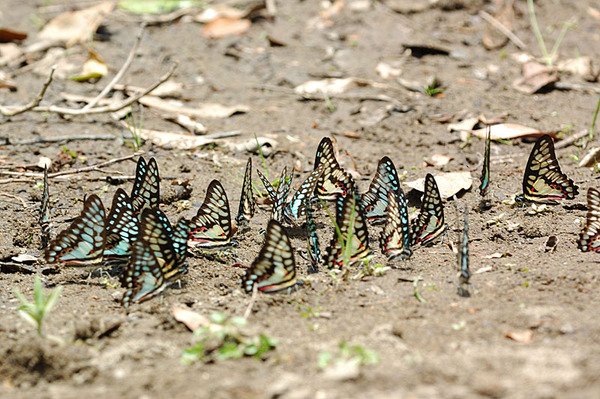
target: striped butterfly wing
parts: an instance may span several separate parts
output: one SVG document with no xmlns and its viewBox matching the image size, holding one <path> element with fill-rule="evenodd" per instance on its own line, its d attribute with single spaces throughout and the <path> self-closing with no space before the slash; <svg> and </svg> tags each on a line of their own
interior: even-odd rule
<svg viewBox="0 0 600 399">
<path fill-rule="evenodd" d="M 345 265 L 351 265 L 364 260 L 370 259 L 373 255 L 369 247 L 369 241 L 367 225 L 360 201 L 360 195 L 352 188 L 353 194 L 338 198 L 338 203 L 336 215 L 336 228 L 331 242 L 326 252 L 325 259 L 326 266 L 330 269 L 334 268 L 340 269 Z"/>
<path fill-rule="evenodd" d="M 192 247 L 213 247 L 226 245 L 230 243 L 233 235 L 229 205 L 226 193 L 221 183 L 217 180 L 212 180 L 208 187 L 204 202 L 190 223 L 190 230 L 189 234 L 188 245 Z"/>
<path fill-rule="evenodd" d="M 361 198 L 367 219 L 373 222 L 383 222 L 386 215 L 386 209 L 388 205 L 388 191 L 398 192 L 400 188 L 400 184 L 395 166 L 389 157 L 385 156 L 379 162 L 376 173 L 369 187 L 368 191 L 363 194 Z"/>
<path fill-rule="evenodd" d="M 486 128 L 486 134 L 485 145 L 484 158 L 480 180 L 480 184 L 479 191 L 481 196 L 484 197 L 487 193 L 489 187 L 490 177 L 490 156 L 491 134 L 491 129 L 488 124 Z"/>
<path fill-rule="evenodd" d="M 396 192 L 388 190 L 388 203 L 386 211 L 387 215 L 386 222 L 381 234 L 380 240 L 380 244 L 383 254 L 390 260 L 398 258 L 403 260 L 411 257 L 412 253 L 410 248 L 411 240 L 410 224 L 407 206 L 407 200 L 401 188 Z"/>
<path fill-rule="evenodd" d="M 129 197 L 123 189 L 119 188 L 115 193 L 110 212 L 107 218 L 105 240 L 103 254 L 106 260 L 128 258 L 131 254 L 131 248 L 138 235 L 139 229 L 139 221 L 133 212 L 133 208 Z"/>
<path fill-rule="evenodd" d="M 468 212 L 465 206 L 464 217 L 464 224 L 462 238 L 460 246 L 459 261 L 460 270 L 459 275 L 459 281 L 458 294 L 461 296 L 466 297 L 470 296 L 468 287 L 471 274 L 469 266 L 469 251 L 468 218 Z"/>
<path fill-rule="evenodd" d="M 267 191 L 269 198 L 272 203 L 275 203 L 276 201 L 277 194 L 276 190 L 268 179 L 263 174 L 259 169 L 257 169 L 257 173 L 260 179 L 264 186 Z"/>
<path fill-rule="evenodd" d="M 236 222 L 241 225 L 242 224 L 248 223 L 253 216 L 255 211 L 255 202 L 252 189 L 252 159 L 249 157 L 246 166 L 239 206 L 238 213 L 236 217 Z"/>
<path fill-rule="evenodd" d="M 326 200 L 335 200 L 338 195 L 346 196 L 351 180 L 350 175 L 341 168 L 336 158 L 332 141 L 328 137 L 324 137 L 321 141 L 317 149 L 314 166 L 316 170 L 322 163 L 324 168 L 321 176 L 318 180 L 316 187 L 316 192 L 319 199 Z"/>
<path fill-rule="evenodd" d="M 309 269 L 309 273 L 314 273 L 318 272 L 319 266 L 321 264 L 322 260 L 319 241 L 315 222 L 311 205 L 309 200 L 305 208 L 307 235 L 308 251 L 311 263 Z"/>
<path fill-rule="evenodd" d="M 134 183 L 130 194 L 130 198 L 136 198 L 140 196 L 140 192 L 145 179 L 146 174 L 148 170 L 148 166 L 145 158 L 140 156 L 137 162 Z"/>
<path fill-rule="evenodd" d="M 183 273 L 187 271 L 187 264 L 186 266 L 185 261 L 187 254 L 188 244 L 188 240 L 190 229 L 190 222 L 184 219 L 180 219 L 174 229 L 172 236 L 171 235 L 174 250 L 177 257 L 177 262 L 179 266 L 180 271 Z"/>
<path fill-rule="evenodd" d="M 139 176 L 136 169 L 136 179 L 133 190 L 132 189 L 131 201 L 134 213 L 138 215 L 146 208 L 156 208 L 159 206 L 160 198 L 160 180 L 157 162 L 154 158 L 150 158 L 146 166 L 141 168 L 140 175 L 145 168 L 145 170 L 143 177 Z M 138 184 L 138 177 L 142 180 Z"/>
<path fill-rule="evenodd" d="M 82 212 L 71 224 L 68 228 L 62 231 L 47 247 L 45 253 L 45 258 L 48 263 L 57 263 L 72 266 L 97 264 L 103 261 L 103 250 L 105 234 L 105 210 L 100 198 L 96 195 L 90 195 L 84 203 Z"/>
<path fill-rule="evenodd" d="M 43 186 L 43 191 L 42 198 L 40 206 L 40 212 L 38 221 L 40 225 L 41 229 L 40 249 L 45 249 L 47 246 L 50 239 L 50 225 L 49 202 L 49 193 L 48 174 L 48 170 L 47 166 L 44 167 Z"/>
<path fill-rule="evenodd" d="M 300 186 L 291 199 L 285 208 L 285 216 L 289 221 L 297 220 L 305 216 L 306 209 L 309 205 L 309 203 L 313 198 L 317 184 L 325 168 L 325 164 L 321 164 L 317 168 L 313 170 Z"/>
<path fill-rule="evenodd" d="M 255 284 L 258 290 L 268 293 L 279 291 L 295 286 L 297 282 L 295 262 L 292 247 L 289 238 L 285 232 L 282 225 L 276 220 L 271 220 L 268 224 L 264 243 L 257 257 L 247 271 L 242 280 L 242 286 L 245 291 L 249 293 L 253 291 Z"/>
<path fill-rule="evenodd" d="M 132 249 L 132 254 L 121 281 L 126 290 L 122 299 L 123 306 L 127 307 L 132 303 L 140 303 L 155 297 L 180 277 L 188 269 L 182 265 L 184 257 L 179 256 L 165 224 L 166 217 L 160 210 L 148 208 L 144 210 L 141 216 L 141 223 L 139 235 Z"/>
<path fill-rule="evenodd" d="M 287 204 L 287 200 L 290 190 L 292 179 L 292 177 L 287 175 L 287 169 L 285 166 L 279 180 L 279 184 L 277 188 L 275 202 L 273 203 L 271 219 L 278 220 L 276 221 L 282 222 L 284 218 L 284 211 Z"/>
<path fill-rule="evenodd" d="M 412 228 L 412 245 L 418 244 L 425 245 L 429 244 L 446 230 L 446 225 L 444 219 L 444 208 L 438 187 L 434 178 L 431 174 L 427 174 L 425 180 L 424 193 L 420 212 L 416 220 L 413 221 Z"/>
<path fill-rule="evenodd" d="M 573 199 L 578 193 L 578 187 L 574 184 L 573 180 L 568 178 L 561 170 L 555 153 L 553 141 L 549 135 L 544 135 L 537 140 L 530 154 L 523 179 L 523 196 L 526 200 L 543 203 L 556 203 L 557 200 L 568 199 Z"/>
<path fill-rule="evenodd" d="M 594 188 L 589 188 L 587 194 L 587 201 L 588 207 L 586 220 L 586 224 L 580 234 L 578 242 L 578 248 L 583 252 L 593 251 L 600 252 L 600 191 Z"/>
</svg>

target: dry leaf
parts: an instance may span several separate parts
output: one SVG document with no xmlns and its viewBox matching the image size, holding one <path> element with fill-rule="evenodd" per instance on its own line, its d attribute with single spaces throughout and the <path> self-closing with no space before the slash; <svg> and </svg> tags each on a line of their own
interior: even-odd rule
<svg viewBox="0 0 600 399">
<path fill-rule="evenodd" d="M 490 24 L 487 24 L 482 38 L 482 43 L 487 50 L 497 49 L 502 47 L 509 41 L 508 37 Z M 494 18 L 503 25 L 510 31 L 512 31 L 513 24 L 515 16 L 514 9 L 514 0 L 505 0 L 503 4 L 494 15 Z"/>
<path fill-rule="evenodd" d="M 596 19 L 596 20 L 600 21 L 600 9 L 589 6 L 587 10 L 589 15 Z"/>
<path fill-rule="evenodd" d="M 0 71 L 0 88 L 7 88 L 11 91 L 15 91 L 17 88 L 15 82 L 10 79 L 9 78 L 3 71 Z"/>
<path fill-rule="evenodd" d="M 533 94 L 559 80 L 558 73 L 552 68 L 546 66 L 534 61 L 523 63 L 522 72 L 522 77 L 513 82 L 513 87 L 522 92 L 528 94 Z"/>
<path fill-rule="evenodd" d="M 23 54 L 21 47 L 14 43 L 8 43 L 4 44 L 0 44 L 0 66 L 6 65 L 10 63 L 15 60 L 19 59 Z"/>
<path fill-rule="evenodd" d="M 434 154 L 428 159 L 424 159 L 425 163 L 429 166 L 434 166 L 439 167 L 447 165 L 454 158 L 450 156 L 442 154 Z"/>
<path fill-rule="evenodd" d="M 447 173 L 443 173 L 433 176 L 438 186 L 442 198 L 449 198 L 456 194 L 462 190 L 469 190 L 472 185 L 472 178 L 470 172 L 449 172 Z M 420 192 L 423 192 L 424 188 L 424 177 L 413 181 L 404 183 L 407 186 Z"/>
<path fill-rule="evenodd" d="M 475 117 L 473 118 L 468 118 L 463 120 L 459 122 L 453 123 L 448 124 L 447 128 L 449 132 L 458 131 L 471 131 L 479 122 L 479 118 Z"/>
<path fill-rule="evenodd" d="M 247 19 L 240 19 L 224 17 L 220 17 L 204 25 L 202 29 L 202 33 L 205 37 L 215 39 L 233 35 L 240 35 L 248 31 L 251 25 L 251 21 Z"/>
<path fill-rule="evenodd" d="M 6 43 L 25 40 L 27 37 L 27 33 L 23 32 L 21 32 L 6 28 L 0 28 L 0 43 Z"/>
<path fill-rule="evenodd" d="M 18 263 L 27 263 L 34 262 L 38 260 L 38 258 L 34 256 L 29 254 L 24 253 L 16 256 L 14 256 L 10 259 Z"/>
<path fill-rule="evenodd" d="M 379 62 L 381 63 L 378 63 L 375 69 L 376 73 L 382 78 L 385 79 L 394 78 L 400 76 L 402 72 L 402 68 L 397 68 L 389 64 L 383 62 Z"/>
<path fill-rule="evenodd" d="M 263 156 L 267 157 L 271 155 L 275 150 L 278 146 L 278 141 L 270 138 L 260 136 L 262 137 L 255 137 L 244 142 L 236 144 L 232 143 L 228 144 L 228 146 L 231 150 L 239 152 L 245 152 L 245 151 L 257 154 L 262 153 Z"/>
<path fill-rule="evenodd" d="M 295 92 L 301 95 L 321 93 L 327 95 L 331 95 L 340 94 L 346 91 L 350 88 L 354 86 L 356 82 L 355 78 L 328 78 L 330 79 L 308 81 L 299 85 L 300 86 L 295 87 Z"/>
<path fill-rule="evenodd" d="M 179 114 L 174 116 L 167 116 L 165 119 L 173 122 L 185 128 L 192 133 L 197 134 L 202 134 L 206 133 L 207 129 L 203 124 L 199 122 L 194 120 L 188 116 Z"/>
<path fill-rule="evenodd" d="M 213 6 L 212 6 L 205 9 L 199 14 L 194 17 L 194 21 L 206 24 L 221 18 L 237 19 L 241 19 L 247 16 L 248 12 L 232 7 L 228 6 L 224 4 L 218 4 Z"/>
<path fill-rule="evenodd" d="M 488 272 L 493 270 L 493 267 L 491 266 L 484 266 L 475 271 L 473 274 L 480 274 Z"/>
<path fill-rule="evenodd" d="M 172 309 L 172 313 L 175 319 L 179 322 L 183 323 L 186 327 L 192 331 L 196 331 L 199 327 L 208 325 L 210 323 L 208 319 L 202 315 L 189 309 L 190 308 L 175 305 Z"/>
<path fill-rule="evenodd" d="M 496 252 L 489 255 L 482 256 L 482 258 L 487 259 L 493 259 L 506 257 L 513 256 L 509 253 L 502 253 Z"/>
<path fill-rule="evenodd" d="M 65 12 L 50 20 L 38 34 L 37 37 L 38 41 L 50 42 L 68 47 L 78 43 L 83 43 L 92 39 L 93 35 L 109 13 L 114 9 L 114 1 L 106 1 L 92 7 L 82 10 Z"/>
<path fill-rule="evenodd" d="M 560 72 L 564 72 L 580 76 L 589 81 L 595 81 L 597 78 L 597 74 L 594 70 L 593 63 L 591 58 L 587 56 L 583 56 L 574 58 L 561 61 L 557 64 L 557 68 Z"/>
<path fill-rule="evenodd" d="M 533 337 L 533 331 L 529 330 L 518 330 L 516 331 L 512 331 L 505 333 L 505 337 L 520 343 L 530 343 Z"/>
<path fill-rule="evenodd" d="M 97 80 L 105 76 L 108 72 L 108 68 L 106 64 L 103 60 L 98 53 L 91 49 L 88 49 L 88 58 L 83 65 L 81 72 L 77 75 L 69 77 L 70 79 L 78 82 L 87 82 L 93 80 Z"/>
<path fill-rule="evenodd" d="M 539 137 L 543 135 L 548 134 L 554 137 L 557 132 L 544 132 L 534 128 L 514 123 L 503 123 L 490 126 L 490 140 L 506 140 L 527 137 Z M 484 139 L 486 138 L 486 128 L 479 129 L 470 131 L 468 132 L 475 136 Z"/>
<path fill-rule="evenodd" d="M 184 115 L 195 118 L 208 118 L 213 119 L 226 118 L 235 114 L 248 112 L 251 109 L 245 105 L 239 104 L 231 106 L 227 106 L 215 103 L 205 103 L 192 107 L 184 106 L 181 102 L 173 100 L 166 100 L 153 96 L 144 96 L 138 101 L 143 105 L 166 112 Z"/>
<path fill-rule="evenodd" d="M 240 131 L 233 131 L 226 134 L 218 133 L 212 135 L 200 136 L 170 132 L 159 131 L 153 130 L 136 128 L 126 125 L 127 128 L 139 135 L 142 139 L 151 141 L 153 144 L 166 149 L 171 149 L 190 150 L 210 144 L 218 143 L 223 138 L 235 136 L 240 134 Z"/>
</svg>

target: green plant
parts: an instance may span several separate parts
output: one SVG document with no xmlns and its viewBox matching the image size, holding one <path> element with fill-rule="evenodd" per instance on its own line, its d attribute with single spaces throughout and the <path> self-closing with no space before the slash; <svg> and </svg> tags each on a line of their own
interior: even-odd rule
<svg viewBox="0 0 600 399">
<path fill-rule="evenodd" d="M 78 156 L 76 152 L 72 150 L 71 150 L 65 145 L 64 144 L 61 148 L 61 151 L 68 156 L 73 160 L 77 159 Z"/>
<path fill-rule="evenodd" d="M 420 302 L 423 303 L 427 303 L 427 302 L 423 296 L 420 293 L 418 286 L 419 281 L 421 281 L 423 280 L 421 276 L 417 276 L 413 281 L 413 294 L 416 299 Z"/>
<path fill-rule="evenodd" d="M 550 54 L 548 51 L 536 17 L 534 4 L 533 0 L 527 0 L 528 11 L 530 19 L 530 23 L 537 43 L 541 53 L 542 53 L 542 58 L 548 67 L 552 67 L 557 57 L 559 48 L 568 30 L 573 27 L 574 23 L 570 21 L 564 22 L 558 37 L 555 42 Z"/>
<path fill-rule="evenodd" d="M 369 276 L 378 277 L 384 276 L 391 268 L 380 263 L 371 263 L 370 259 L 366 259 L 366 260 L 362 262 L 362 266 L 357 274 L 352 277 L 353 279 L 360 280 L 364 278 Z"/>
<path fill-rule="evenodd" d="M 247 356 L 259 359 L 263 359 L 267 353 L 276 347 L 276 341 L 265 334 L 250 334 L 245 330 L 247 321 L 243 317 L 229 316 L 219 312 L 215 312 L 210 317 L 210 322 L 206 325 L 199 328 L 193 333 L 197 343 L 184 350 L 181 359 L 182 363 L 187 364 L 193 363 L 197 361 L 208 362 L 218 361 L 230 359 L 238 359 Z"/>
<path fill-rule="evenodd" d="M 318 353 L 317 363 L 318 367 L 323 370 L 329 367 L 336 366 L 348 362 L 355 363 L 360 366 L 377 364 L 379 361 L 379 357 L 376 352 L 358 344 L 351 344 L 346 341 L 341 341 L 338 346 L 336 351 L 322 351 Z"/>
<path fill-rule="evenodd" d="M 433 97 L 444 92 L 443 88 L 438 86 L 436 82 L 433 83 L 425 86 L 423 90 L 426 95 Z"/>
<path fill-rule="evenodd" d="M 338 242 L 343 249 L 342 252 L 342 264 L 343 268 L 350 266 L 351 262 L 352 254 L 353 250 L 352 246 L 354 238 L 354 228 L 356 217 L 356 210 L 353 208 L 348 225 L 345 236 L 342 232 L 340 227 L 337 223 L 336 217 L 331 213 L 328 207 L 322 204 L 322 206 L 326 211 L 330 220 L 334 226 Z"/>
<path fill-rule="evenodd" d="M 37 275 L 34 281 L 33 302 L 29 302 L 21 292 L 17 288 L 13 291 L 20 303 L 18 310 L 19 315 L 36 328 L 38 335 L 43 336 L 43 322 L 53 307 L 57 303 L 62 291 L 62 287 L 59 286 L 46 295 L 43 290 L 41 279 Z"/>
<path fill-rule="evenodd" d="M 137 118 L 134 111 L 126 116 L 126 124 L 131 134 L 131 139 L 128 143 L 131 148 L 136 152 L 139 151 L 143 144 L 140 132 L 141 132 L 143 123 L 143 107 L 140 105 Z"/>
</svg>

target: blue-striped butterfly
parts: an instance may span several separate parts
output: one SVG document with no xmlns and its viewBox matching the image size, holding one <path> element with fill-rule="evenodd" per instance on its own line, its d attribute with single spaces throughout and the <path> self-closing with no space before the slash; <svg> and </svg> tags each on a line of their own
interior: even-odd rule
<svg viewBox="0 0 600 399">
<path fill-rule="evenodd" d="M 485 146 L 484 157 L 481 176 L 480 179 L 480 184 L 479 191 L 481 196 L 485 197 L 489 188 L 490 176 L 490 156 L 491 134 L 491 129 L 489 125 L 486 128 L 486 133 Z"/>
<path fill-rule="evenodd" d="M 255 210 L 255 202 L 252 189 L 252 159 L 248 158 L 245 171 L 241 194 L 238 212 L 236 219 L 236 222 L 240 225 L 248 223 L 254 214 Z"/>
<path fill-rule="evenodd" d="M 388 191 L 398 192 L 400 189 L 400 184 L 395 166 L 389 157 L 385 156 L 379 161 L 376 173 L 369 187 L 368 191 L 362 194 L 361 198 L 367 219 L 373 222 L 383 222 L 386 215 L 386 209 L 388 205 Z"/>
<path fill-rule="evenodd" d="M 295 263 L 293 251 L 290 240 L 281 224 L 275 220 L 270 220 L 267 227 L 264 243 L 258 255 L 242 279 L 242 288 L 249 293 L 253 291 L 255 284 L 258 291 L 269 293 L 291 288 L 297 284 Z"/>
<path fill-rule="evenodd" d="M 45 249 L 50 241 L 50 226 L 49 203 L 49 194 L 48 173 L 48 169 L 46 165 L 44 166 L 43 187 L 43 191 L 41 203 L 40 208 L 39 222 L 41 230 L 41 238 L 40 249 Z"/>
<path fill-rule="evenodd" d="M 293 177 L 287 175 L 287 167 L 284 167 L 282 171 L 277 188 L 276 190 L 266 177 L 258 169 L 257 172 L 273 204 L 271 218 L 280 222 L 282 222 L 284 218 L 284 211 L 287 204 L 287 199 L 289 194 L 292 178 Z"/>
<path fill-rule="evenodd" d="M 600 191 L 594 188 L 589 188 L 587 194 L 587 212 L 586 223 L 580 234 L 578 242 L 578 248 L 583 252 L 593 251 L 600 252 Z"/>
<path fill-rule="evenodd" d="M 228 245 L 231 241 L 234 232 L 232 228 L 229 204 L 225 190 L 218 180 L 212 180 L 208 187 L 205 198 L 195 217 L 191 219 L 188 245 L 191 247 L 214 247 Z"/>
<path fill-rule="evenodd" d="M 305 216 L 305 209 L 314 198 L 316 186 L 325 168 L 325 164 L 323 163 L 313 170 L 296 191 L 289 202 L 285 207 L 284 212 L 285 216 L 288 221 L 292 222 Z"/>
<path fill-rule="evenodd" d="M 464 214 L 464 222 L 462 238 L 460 245 L 459 260 L 459 277 L 458 294 L 463 297 L 470 297 L 469 282 L 471 275 L 469 267 L 469 246 L 468 223 L 468 209 L 469 208 L 465 207 Z"/>
<path fill-rule="evenodd" d="M 336 224 L 334 234 L 329 246 L 326 251 L 325 259 L 325 265 L 330 269 L 340 269 L 344 266 L 349 266 L 358 262 L 372 258 L 372 252 L 369 248 L 369 239 L 366 221 L 360 200 L 360 196 L 353 187 L 346 197 L 339 196 L 336 205 Z"/>
<path fill-rule="evenodd" d="M 397 191 L 388 190 L 388 203 L 386 211 L 387 215 L 386 222 L 381 234 L 380 243 L 383 254 L 390 260 L 397 258 L 404 260 L 409 258 L 412 254 L 410 247 L 411 243 L 411 235 L 409 218 L 406 198 L 400 186 Z"/>
<path fill-rule="evenodd" d="M 341 168 L 335 156 L 333 144 L 330 138 L 324 136 L 319 145 L 315 157 L 314 168 L 317 169 L 322 164 L 324 164 L 324 169 L 317 183 L 316 189 L 316 193 L 319 199 L 324 200 L 336 200 L 339 195 L 346 196 L 351 185 L 351 176 Z"/>
<path fill-rule="evenodd" d="M 308 270 L 310 274 L 318 272 L 319 266 L 321 264 L 322 260 L 319 241 L 317 232 L 316 225 L 313 215 L 312 207 L 309 200 L 305 207 L 306 222 L 307 236 L 308 252 L 311 264 Z"/>
<path fill-rule="evenodd" d="M 428 173 L 425 178 L 424 191 L 420 212 L 417 218 L 412 224 L 412 245 L 418 244 L 425 245 L 429 244 L 445 231 L 447 227 L 444 220 L 444 208 L 437 184 L 433 176 Z"/>
<path fill-rule="evenodd" d="M 516 198 L 517 201 L 527 201 L 551 204 L 556 204 L 558 200 L 569 199 L 573 199 L 578 193 L 578 187 L 574 184 L 573 180 L 568 178 L 561 170 L 555 153 L 553 139 L 548 135 L 543 135 L 536 142 L 530 154 L 525 171 L 523 181 L 523 193 Z"/>
<path fill-rule="evenodd" d="M 154 158 L 150 158 L 147 164 L 143 157 L 140 157 L 137 164 L 136 173 L 134 184 L 130 195 L 132 207 L 135 214 L 138 215 L 146 208 L 156 208 L 159 206 L 160 198 L 160 180 L 157 162 Z"/>
<path fill-rule="evenodd" d="M 85 200 L 81 214 L 73 221 L 69 227 L 61 232 L 47 247 L 45 253 L 45 258 L 48 263 L 57 263 L 71 266 L 88 265 L 92 265 L 102 262 L 105 233 L 105 209 L 98 195 L 92 194 Z"/>
<path fill-rule="evenodd" d="M 276 200 L 277 195 L 277 191 L 276 189 L 271 183 L 267 177 L 258 169 L 257 168 L 257 173 L 266 190 L 270 200 L 273 204 Z M 285 175 L 287 168 L 284 167 L 284 169 L 282 175 Z M 281 181 L 278 183 L 281 184 Z"/>
<path fill-rule="evenodd" d="M 123 306 L 127 307 L 133 303 L 141 303 L 156 296 L 173 283 L 183 274 L 187 272 L 187 266 L 185 261 L 187 248 L 186 243 L 190 224 L 182 218 L 173 230 L 165 215 L 156 208 L 147 208 L 142 212 L 140 230 L 137 240 L 133 244 L 131 257 L 122 277 L 122 283 L 126 290 L 122 299 Z"/>
<path fill-rule="evenodd" d="M 105 260 L 114 260 L 127 259 L 131 254 L 131 248 L 137 237 L 139 230 L 139 218 L 134 214 L 132 205 L 129 197 L 123 189 L 119 187 L 114 195 L 112 205 L 106 223 L 105 243 L 103 252 Z"/>
</svg>

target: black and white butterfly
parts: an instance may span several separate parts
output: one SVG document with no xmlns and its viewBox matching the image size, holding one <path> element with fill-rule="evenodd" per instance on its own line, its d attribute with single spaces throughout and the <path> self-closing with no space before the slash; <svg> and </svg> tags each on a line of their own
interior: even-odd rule
<svg viewBox="0 0 600 399">
<path fill-rule="evenodd" d="M 351 176 L 340 166 L 335 156 L 335 151 L 331 139 L 325 136 L 321 141 L 316 152 L 314 166 L 314 170 L 323 165 L 323 170 L 316 186 L 316 194 L 319 199 L 324 200 L 336 200 L 338 196 L 346 196 L 352 184 Z"/>
<path fill-rule="evenodd" d="M 116 261 L 128 259 L 131 254 L 131 247 L 136 240 L 139 230 L 139 219 L 134 213 L 130 199 L 126 192 L 120 187 L 115 193 L 113 199 L 111 209 L 106 221 L 106 225 L 105 242 L 103 252 L 105 260 L 114 260 Z"/>
<path fill-rule="evenodd" d="M 444 208 L 438 187 L 434 178 L 431 174 L 427 174 L 424 183 L 424 193 L 421 207 L 419 215 L 412 223 L 412 245 L 420 244 L 426 245 L 432 242 L 446 230 L 446 226 L 444 218 Z"/>
<path fill-rule="evenodd" d="M 229 204 L 225 190 L 218 180 L 213 180 L 209 184 L 205 198 L 203 203 L 197 212 L 196 216 L 192 218 L 190 225 L 189 240 L 188 245 L 191 247 L 213 247 L 222 246 L 230 244 L 234 232 L 232 227 Z"/>
<path fill-rule="evenodd" d="M 411 247 L 411 232 L 407 201 L 403 192 L 400 187 L 397 191 L 388 190 L 388 202 L 386 211 L 387 215 L 385 224 L 380 237 L 380 244 L 383 254 L 390 260 L 397 259 L 408 259 L 412 254 Z"/>
<path fill-rule="evenodd" d="M 144 208 L 156 208 L 159 206 L 160 198 L 160 181 L 158 165 L 154 158 L 150 158 L 148 162 L 142 157 L 139 157 L 137 164 L 134 184 L 130 196 L 132 207 L 134 214 L 140 215 Z"/>
<path fill-rule="evenodd" d="M 361 197 L 361 199 L 367 219 L 375 223 L 385 221 L 386 211 L 388 205 L 388 192 L 391 191 L 397 193 L 400 189 L 400 183 L 395 166 L 389 157 L 385 156 L 379 161 L 376 173 L 370 184 L 369 188 Z"/>
<path fill-rule="evenodd" d="M 255 211 L 255 200 L 253 195 L 252 184 L 252 159 L 249 157 L 246 165 L 239 206 L 238 213 L 236 217 L 236 222 L 240 225 L 244 224 L 249 222 L 253 216 Z"/>
<path fill-rule="evenodd" d="M 580 234 L 578 242 L 578 248 L 583 252 L 593 251 L 600 252 L 600 191 L 594 188 L 589 188 L 587 194 L 587 212 L 585 225 Z"/>
<path fill-rule="evenodd" d="M 470 297 L 470 292 L 469 287 L 471 274 L 469 266 L 469 255 L 468 212 L 468 208 L 465 206 L 464 215 L 464 219 L 462 239 L 460 243 L 459 262 L 459 277 L 458 294 L 463 297 Z"/>
</svg>

